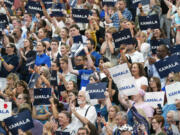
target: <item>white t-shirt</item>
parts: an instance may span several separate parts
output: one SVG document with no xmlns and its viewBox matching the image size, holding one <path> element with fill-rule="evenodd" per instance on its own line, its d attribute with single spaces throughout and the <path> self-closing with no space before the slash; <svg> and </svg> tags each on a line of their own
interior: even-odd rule
<svg viewBox="0 0 180 135">
<path fill-rule="evenodd" d="M 146 77 L 144 76 L 139 77 L 141 78 L 135 79 L 136 85 L 138 89 L 141 89 L 142 84 L 143 85 L 147 85 L 148 87 L 148 81 Z"/>
<path fill-rule="evenodd" d="M 90 105 L 86 104 L 83 108 L 77 107 L 76 108 L 77 113 L 84 117 L 85 117 L 93 124 L 95 124 L 95 122 L 97 118 L 97 114 L 94 106 L 90 106 Z M 74 125 L 74 126 L 75 131 L 79 131 L 77 130 L 81 127 L 83 127 L 83 123 L 73 114 L 72 115 L 72 125 Z M 88 109 L 87 114 L 86 112 L 87 108 Z M 89 105 L 90 107 L 89 109 Z M 86 116 L 84 115 L 86 114 Z"/>
<path fill-rule="evenodd" d="M 144 59 L 143 54 L 137 51 L 133 52 L 135 53 L 130 54 L 126 54 L 126 55 L 129 59 L 130 56 L 132 63 L 138 62 L 139 63 L 140 63 L 144 62 Z"/>
</svg>

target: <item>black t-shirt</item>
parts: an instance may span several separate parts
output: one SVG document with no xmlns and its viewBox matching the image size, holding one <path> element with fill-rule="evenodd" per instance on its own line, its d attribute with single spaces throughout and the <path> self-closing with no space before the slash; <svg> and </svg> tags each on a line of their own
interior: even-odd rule
<svg viewBox="0 0 180 135">
<path fill-rule="evenodd" d="M 4 61 L 8 64 L 10 64 L 14 66 L 14 68 L 9 72 L 7 71 L 3 65 L 4 64 L 2 64 L 0 72 L 0 77 L 7 77 L 9 73 L 14 72 L 15 72 L 19 63 L 17 62 L 19 62 L 18 58 L 19 57 L 15 54 L 11 55 L 7 55 L 3 56 Z"/>
<path fill-rule="evenodd" d="M 162 12 L 163 16 L 165 13 L 166 15 L 169 9 L 165 3 L 164 0 L 160 0 L 161 4 Z"/>
</svg>

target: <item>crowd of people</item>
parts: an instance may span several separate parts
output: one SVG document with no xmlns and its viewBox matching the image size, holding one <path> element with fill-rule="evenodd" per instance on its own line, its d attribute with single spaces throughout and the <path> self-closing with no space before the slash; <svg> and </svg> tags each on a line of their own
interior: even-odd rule
<svg viewBox="0 0 180 135">
<path fill-rule="evenodd" d="M 135 0 L 52 0 L 52 8 L 46 8 L 45 1 L 39 0 L 20 0 L 19 5 L 7 7 L 7 0 L 0 0 L 0 14 L 6 14 L 8 21 L 6 27 L 1 28 L 0 35 L 1 44 L 0 47 L 0 98 L 5 102 L 12 102 L 12 115 L 16 115 L 24 110 L 29 110 L 32 116 L 34 127 L 28 131 L 18 130 L 18 135 L 54 135 L 60 133 L 64 134 L 77 135 L 180 135 L 180 96 L 176 99 L 174 104 L 168 104 L 166 94 L 165 94 L 163 106 L 159 105 L 154 108 L 144 101 L 144 97 L 147 92 L 162 92 L 166 93 L 166 86 L 180 81 L 180 76 L 179 72 L 170 72 L 167 77 L 160 77 L 159 73 L 156 68 L 155 63 L 161 60 L 164 60 L 172 55 L 171 48 L 180 45 L 180 0 L 150 0 L 144 5 L 142 0 L 134 7 Z M 108 69 L 126 63 L 134 78 L 139 94 L 130 96 L 124 95 L 120 92 Z M 86 90 L 86 86 L 90 84 L 100 83 L 101 82 L 107 83 L 107 87 L 104 94 L 105 98 L 91 100 Z M 159 28 L 153 29 L 141 30 L 139 26 L 138 16 L 150 16 L 152 15 L 158 15 L 160 24 Z M 51 88 L 51 96 L 49 99 L 50 105 L 33 105 L 34 100 L 34 90 L 39 88 Z M 125 30 L 129 29 L 132 36 L 132 42 L 127 44 L 122 44 L 117 47 L 113 38 L 114 33 Z M 76 22 L 73 16 L 72 9 L 88 9 L 91 13 L 88 17 L 88 23 Z M 28 1 L 33 1 L 40 4 L 43 14 L 35 13 L 31 13 L 26 10 Z M 50 16 L 53 6 L 61 2 L 63 16 Z M 0 134 L 5 135 L 12 135 L 3 120 L 0 123 Z M 168 45 L 164 42 L 158 45 L 154 53 L 152 51 L 152 40 L 162 41 L 166 40 L 170 41 Z M 33 88 L 29 85 L 32 81 L 32 76 L 35 74 L 39 76 L 34 83 Z M 81 37 L 81 43 L 75 41 L 75 37 Z"/>
</svg>

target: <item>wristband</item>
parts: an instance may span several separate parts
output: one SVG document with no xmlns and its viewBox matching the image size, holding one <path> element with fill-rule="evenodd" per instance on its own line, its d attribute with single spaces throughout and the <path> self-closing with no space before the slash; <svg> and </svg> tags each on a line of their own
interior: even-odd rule
<svg viewBox="0 0 180 135">
<path fill-rule="evenodd" d="M 1 62 L 4 62 L 4 60 L 5 59 L 1 58 Z"/>
</svg>

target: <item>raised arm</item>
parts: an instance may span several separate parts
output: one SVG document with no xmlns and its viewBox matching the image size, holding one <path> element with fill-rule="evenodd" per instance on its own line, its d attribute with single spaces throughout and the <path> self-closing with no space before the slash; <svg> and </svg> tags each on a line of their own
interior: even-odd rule
<svg viewBox="0 0 180 135">
<path fill-rule="evenodd" d="M 79 75 L 79 74 L 78 70 L 74 70 L 72 66 L 71 58 L 68 58 L 68 69 L 70 73 L 77 75 Z"/>
</svg>

